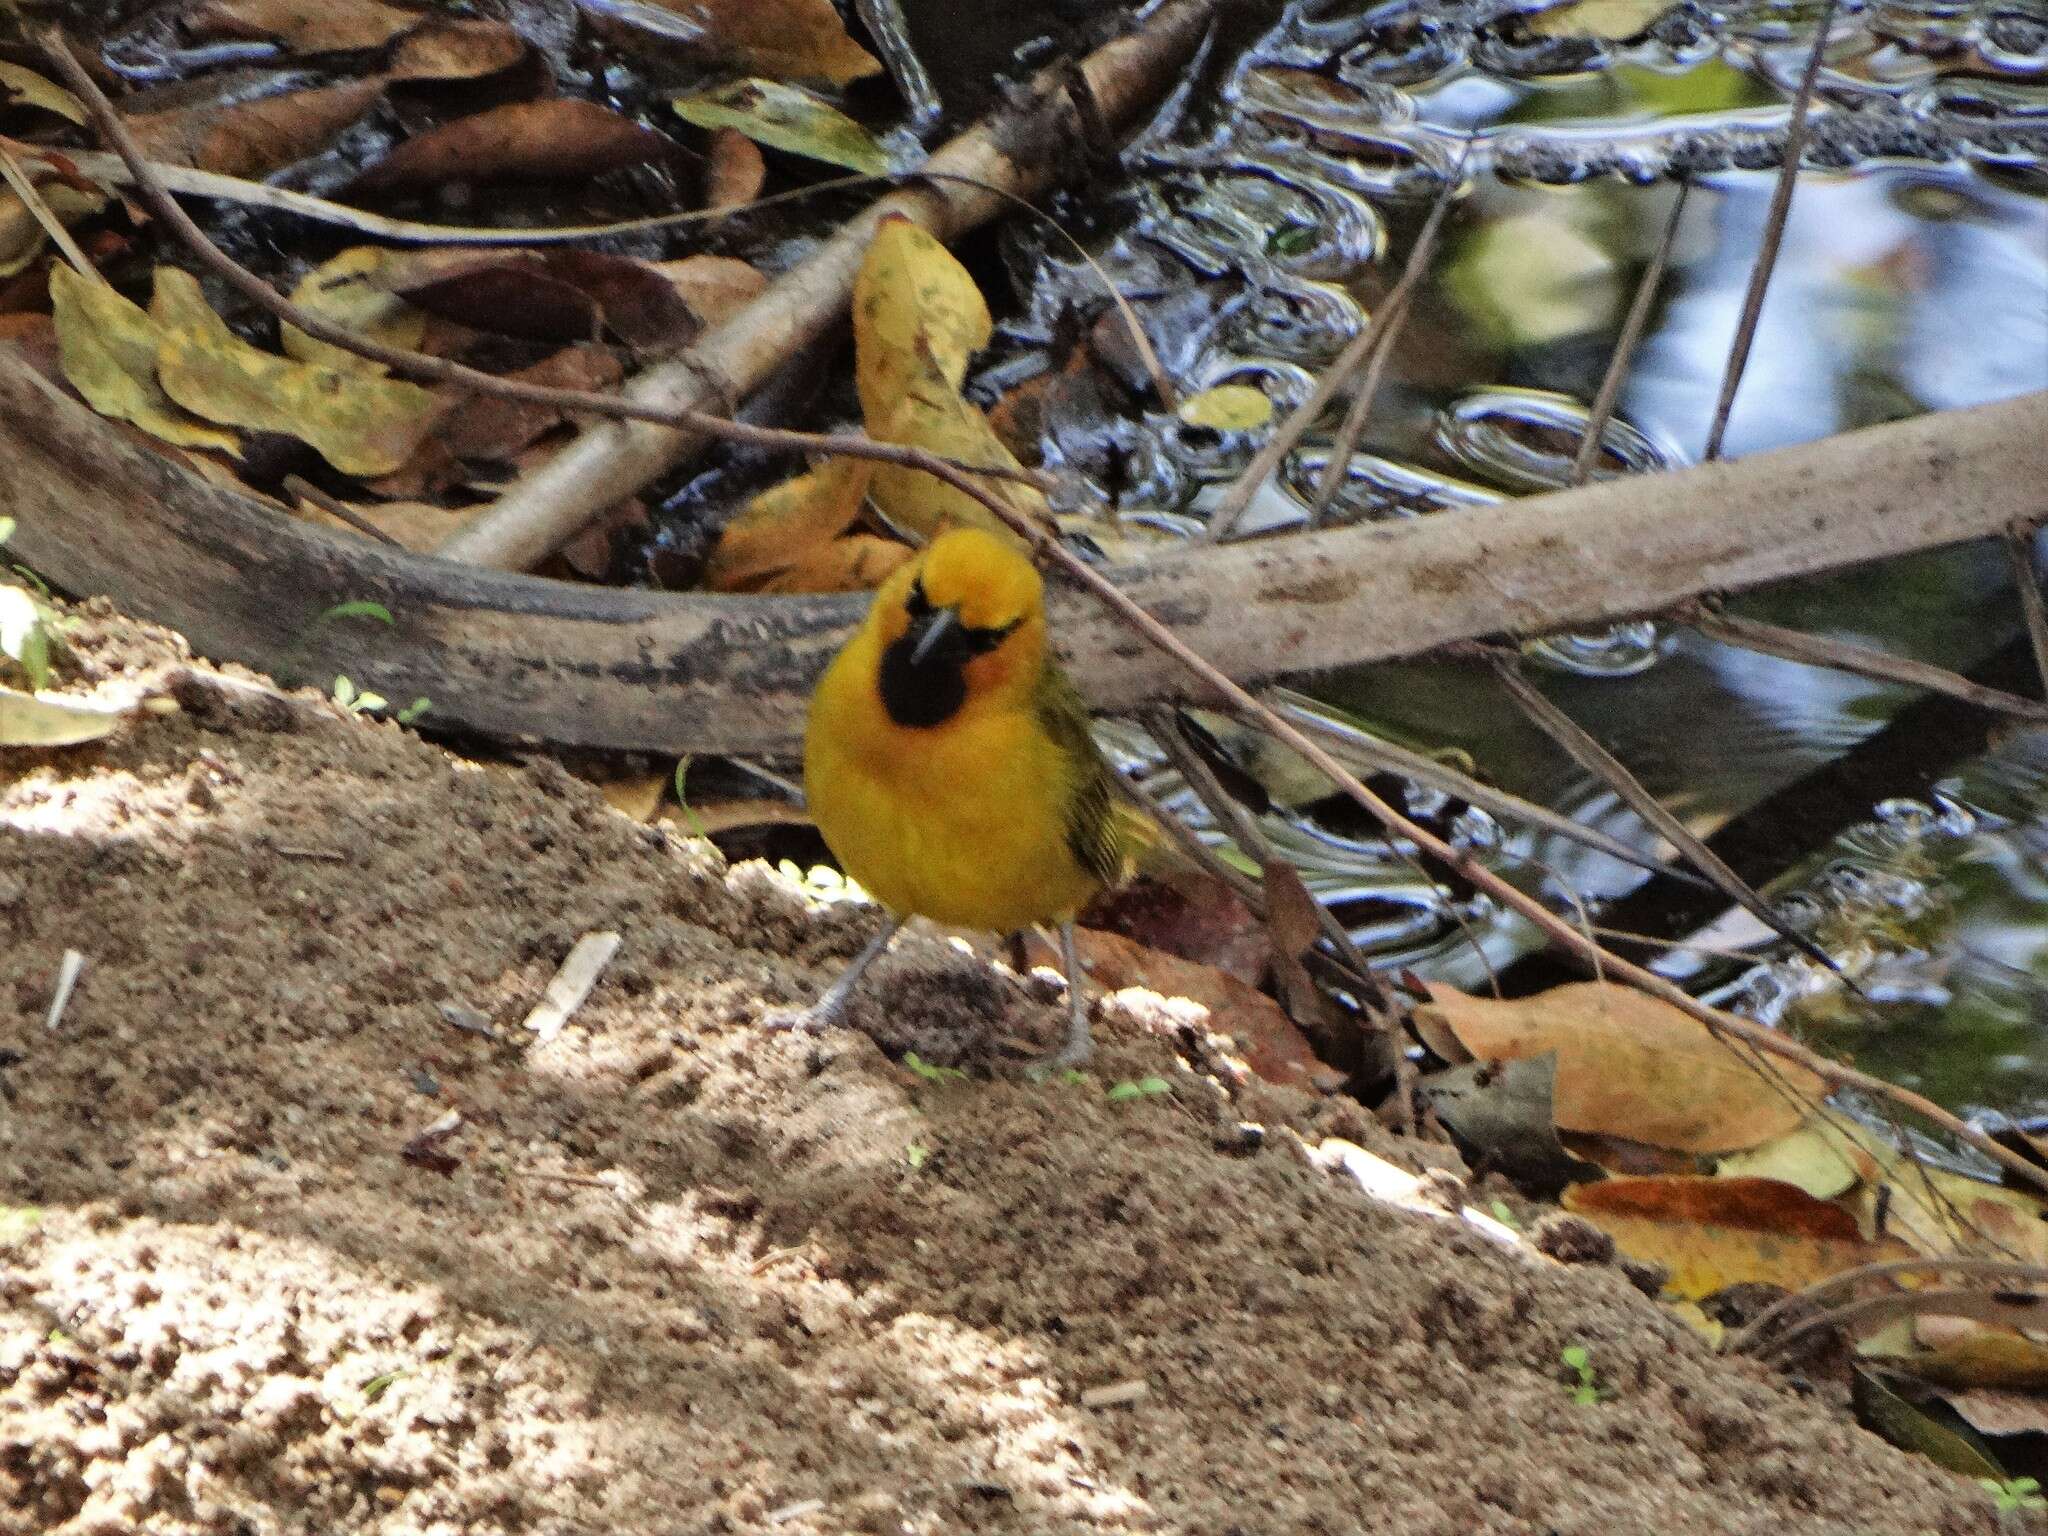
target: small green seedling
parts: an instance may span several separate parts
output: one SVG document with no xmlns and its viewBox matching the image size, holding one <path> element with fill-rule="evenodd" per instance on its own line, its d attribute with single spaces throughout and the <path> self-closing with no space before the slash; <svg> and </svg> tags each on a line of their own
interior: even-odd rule
<svg viewBox="0 0 2048 1536">
<path fill-rule="evenodd" d="M 931 1149 L 920 1143 L 912 1143 L 906 1149 L 906 1159 L 910 1168 L 914 1171 L 921 1171 L 930 1160 Z"/>
<path fill-rule="evenodd" d="M 1593 1406 L 1614 1394 L 1598 1385 L 1596 1373 L 1591 1363 L 1589 1350 L 1581 1345 L 1571 1345 L 1561 1351 L 1560 1359 L 1577 1377 L 1576 1384 L 1567 1389 L 1572 1401 L 1579 1406 Z"/>
<path fill-rule="evenodd" d="M 687 774 L 693 760 L 692 755 L 686 754 L 678 759 L 673 776 L 673 788 L 678 805 L 687 824 L 695 836 L 707 841 L 711 838 L 708 830 L 690 806 L 686 790 Z"/>
<path fill-rule="evenodd" d="M 1106 1098 L 1114 1104 L 1145 1097 L 1170 1094 L 1172 1085 L 1159 1076 L 1149 1076 L 1139 1080 L 1118 1082 L 1106 1091 Z"/>
<path fill-rule="evenodd" d="M 1062 1070 L 1058 1076 L 1057 1081 L 1065 1085 L 1075 1085 L 1083 1083 L 1087 1080 L 1087 1074 L 1077 1068 L 1069 1067 Z"/>
<path fill-rule="evenodd" d="M 367 691 L 359 691 L 351 679 L 344 675 L 337 675 L 332 686 L 332 700 L 351 714 L 361 715 L 385 708 L 389 702 L 381 695 Z"/>
<path fill-rule="evenodd" d="M 2048 1498 L 2043 1497 L 2039 1480 L 2030 1476 L 2011 1478 L 2003 1482 L 1990 1478 L 1979 1478 L 1978 1482 L 1991 1494 L 2001 1514 L 2048 1509 Z"/>
<path fill-rule="evenodd" d="M 343 619 L 363 617 L 372 618 L 390 627 L 395 627 L 395 620 L 387 607 L 372 600 L 351 600 L 332 606 L 316 618 L 315 625 Z"/>
<path fill-rule="evenodd" d="M 408 1373 L 404 1368 L 386 1372 L 371 1378 L 362 1388 L 365 1403 L 374 1403 L 394 1384 Z"/>
<path fill-rule="evenodd" d="M 1501 1199 L 1495 1199 L 1490 1202 L 1490 1214 L 1503 1225 L 1512 1230 L 1520 1230 L 1519 1223 L 1510 1207 Z"/>
<path fill-rule="evenodd" d="M 17 526 L 15 518 L 0 516 L 0 546 L 4 546 L 11 538 Z"/>
<path fill-rule="evenodd" d="M 932 1064 L 914 1052 L 907 1052 L 903 1058 L 903 1065 L 919 1077 L 929 1082 L 943 1082 L 949 1080 L 963 1080 L 967 1075 L 962 1069 Z"/>
<path fill-rule="evenodd" d="M 431 709 L 430 699 L 423 697 L 419 697 L 397 712 L 394 718 L 400 725 L 411 725 Z"/>
</svg>

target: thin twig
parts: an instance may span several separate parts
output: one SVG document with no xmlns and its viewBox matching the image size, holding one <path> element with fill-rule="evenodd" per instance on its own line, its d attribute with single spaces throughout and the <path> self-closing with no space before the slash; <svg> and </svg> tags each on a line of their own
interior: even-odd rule
<svg viewBox="0 0 2048 1536">
<path fill-rule="evenodd" d="M 1526 717 L 1581 766 L 1605 782 L 1629 806 L 1727 896 L 1793 946 L 1838 976 L 1842 974 L 1837 961 L 1807 936 L 1798 932 L 1727 864 L 1646 789 L 1618 758 L 1524 677 L 1515 654 L 1496 649 L 1488 653 L 1497 678 Z"/>
<path fill-rule="evenodd" d="M 1705 888 L 1708 882 L 1606 832 L 1578 822 L 1554 810 L 1481 781 L 1429 755 L 1386 741 L 1347 721 L 1336 720 L 1305 696 L 1291 689 L 1275 687 L 1262 691 L 1266 703 L 1304 728 L 1341 743 L 1344 750 L 1379 771 L 1390 772 L 1448 793 L 1495 816 L 1517 821 L 1593 851 L 1656 874 Z"/>
<path fill-rule="evenodd" d="M 1821 1056 L 1771 1027 L 1713 1009 L 1654 972 L 1607 952 L 1543 904 L 1500 877 L 1471 854 L 1447 843 L 1403 814 L 1357 779 L 1328 751 L 1196 653 L 1167 626 L 1140 607 L 1103 574 L 1074 555 L 1057 540 L 1005 508 L 999 514 L 1047 560 L 1091 593 L 1140 637 L 1175 660 L 1235 710 L 1246 715 L 1301 756 L 1394 835 L 1406 838 L 1485 894 L 1525 918 L 1554 943 L 1590 965 L 1595 959 L 1615 977 L 1695 1018 L 1731 1047 L 1777 1056 L 1801 1066 L 1838 1088 L 1851 1088 L 1894 1103 L 1971 1146 L 2039 1188 L 2048 1191 L 2048 1172 L 1921 1094 Z"/>
<path fill-rule="evenodd" d="M 68 229 L 43 197 L 6 142 L 0 142 L 0 174 L 73 268 L 90 281 L 106 286 L 106 282 L 73 239 Z"/>
<path fill-rule="evenodd" d="M 1184 734 L 1175 708 L 1159 705 L 1142 713 L 1140 720 L 1197 796 L 1226 827 L 1242 852 L 1263 866 L 1277 856 L 1252 815 L 1224 788 L 1211 766 Z M 1369 962 L 1329 906 L 1319 901 L 1314 904 L 1322 932 L 1362 984 L 1377 992 L 1380 987 Z"/>
<path fill-rule="evenodd" d="M 1937 693 L 1999 713 L 2011 715 L 2036 724 L 2048 723 L 2048 705 L 1977 683 L 1947 669 L 1843 641 L 1733 615 L 1700 605 L 1688 609 L 1687 620 L 1704 635 L 1728 644 L 1798 662 Z"/>
<path fill-rule="evenodd" d="M 1406 307 L 1408 296 L 1423 273 L 1443 219 L 1461 187 L 1468 143 L 1447 179 L 1423 227 L 1396 286 L 1335 359 L 1310 393 L 1276 430 L 1219 502 L 1199 539 L 1215 543 L 1229 537 L 1254 496 L 1376 350 Z M 1334 454 L 1330 464 L 1335 467 L 1344 461 Z"/>
<path fill-rule="evenodd" d="M 391 547 L 404 548 L 403 543 L 370 521 L 354 508 L 310 483 L 300 476 L 290 474 L 282 483 L 282 488 L 289 493 L 307 501 L 371 539 Z"/>
<path fill-rule="evenodd" d="M 1568 483 L 1574 487 L 1587 483 L 1599 458 L 1607 425 L 1611 419 L 1661 285 L 1692 185 L 1681 179 L 1661 236 L 1641 277 L 1606 371 L 1591 407 Z"/>
<path fill-rule="evenodd" d="M 2007 530 L 2005 544 L 2044 696 L 2048 696 L 2048 601 L 2044 601 L 2043 589 L 2033 556 L 2035 528 L 2021 523 Z"/>
<path fill-rule="evenodd" d="M 1841 1271 L 1775 1301 L 1726 1341 L 1730 1352 L 1745 1352 L 1760 1341 L 1772 1326 L 1784 1318 L 1817 1304 L 1821 1298 L 1872 1280 L 1887 1279 L 1897 1275 L 1933 1271 L 2048 1284 L 2048 1269 L 2028 1262 L 1959 1256 L 1937 1256 L 1875 1262 Z"/>
<path fill-rule="evenodd" d="M 1469 141 L 1452 168 L 1450 177 L 1427 217 L 1396 286 L 1383 301 L 1378 332 L 1357 390 L 1334 439 L 1309 509 L 1308 526 L 1320 528 L 1344 479 L 1375 400 L 1383 373 L 1412 309 L 1415 290 L 1432 257 L 1444 217 L 1462 180 L 1470 146 Z"/>
<path fill-rule="evenodd" d="M 446 359 L 384 345 L 296 305 L 215 245 L 157 180 L 119 116 L 58 33 L 44 32 L 40 44 L 87 106 L 98 130 L 128 164 L 140 196 L 204 265 L 250 301 L 315 338 L 381 363 L 403 378 L 458 385 L 481 394 L 554 408 L 693 430 L 763 448 L 850 456 L 921 470 L 987 505 L 995 501 L 974 483 L 975 476 L 1043 486 L 1044 477 L 1027 470 L 998 466 L 975 466 L 941 458 L 920 449 L 882 443 L 858 434 L 823 435 L 754 425 L 695 410 L 643 406 L 616 396 L 539 386 L 503 378 Z"/>
<path fill-rule="evenodd" d="M 1780 170 L 1769 207 L 1756 261 L 1751 272 L 1735 336 L 1723 374 L 1704 453 L 1708 462 L 1720 457 L 1730 413 L 1749 358 L 1766 292 L 1776 265 L 1809 132 L 1810 107 L 1838 0 L 1824 0 L 1814 41 L 1792 103 Z"/>
</svg>

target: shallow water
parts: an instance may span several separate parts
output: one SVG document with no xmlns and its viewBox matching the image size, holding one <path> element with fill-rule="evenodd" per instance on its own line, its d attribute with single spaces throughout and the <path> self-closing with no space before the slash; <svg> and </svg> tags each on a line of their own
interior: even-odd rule
<svg viewBox="0 0 2048 1536">
<path fill-rule="evenodd" d="M 1624 312 L 1686 172 L 1692 187 L 1661 294 L 1604 444 L 1600 475 L 1681 466 L 1699 456 L 1772 191 L 1791 85 L 1803 65 L 1817 8 L 1752 7 L 1712 34 L 1684 7 L 1629 45 L 1536 37 L 1512 14 L 1397 4 L 1296 6 L 1266 35 L 1222 42 L 1126 156 L 1130 184 L 1060 210 L 1142 313 L 1178 386 L 1256 383 L 1287 410 L 1391 288 L 1431 200 L 1455 179 L 1458 201 L 1330 514 L 1336 520 L 1434 515 L 1562 485 Z M 1810 150 L 1726 441 L 1731 456 L 2048 386 L 2048 27 L 2009 4 L 1842 6 L 1827 53 Z M 1871 825 L 1815 853 L 1775 891 L 1865 980 L 1867 1008 L 1745 933 L 1754 959 L 1673 956 L 1672 967 L 1764 1017 L 1798 1017 L 1874 1066 L 1956 1104 L 2048 1111 L 2048 733 L 2018 734 L 1957 774 L 1928 808 L 1870 807 Z M 1702 834 L 1879 730 L 1911 693 L 1638 624 L 1531 648 L 1551 694 Z M 1371 834 L 1312 808 L 1274 811 L 1265 826 L 1375 956 L 1477 986 L 1530 939 L 1481 900 L 1439 889 Z M 1461 748 L 1501 784 L 1648 847 L 1636 818 L 1517 715 L 1486 675 L 1421 663 L 1318 679 L 1318 703 L 1411 746 Z M 2003 556 L 1972 548 L 1755 594 L 1738 611 L 1968 669 L 2018 632 Z M 1185 537 L 1260 445 L 1260 434 L 1201 431 L 1097 389 L 1056 395 L 1045 416 L 1044 457 L 1092 482 L 1139 540 Z M 1023 298 L 982 381 L 991 395 L 1045 367 L 1050 346 L 1102 311 L 1100 278 L 1026 229 L 1008 251 Z M 1623 893 L 1643 877 L 1630 867 L 1414 791 L 1410 803 L 1522 883 L 1561 900 Z M 1255 534 L 1303 526 L 1330 449 L 1313 435 L 1240 525 Z"/>
</svg>

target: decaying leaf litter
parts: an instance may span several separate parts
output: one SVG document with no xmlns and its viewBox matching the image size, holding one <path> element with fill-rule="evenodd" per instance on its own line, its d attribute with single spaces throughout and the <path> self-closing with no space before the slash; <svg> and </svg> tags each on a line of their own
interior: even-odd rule
<svg viewBox="0 0 2048 1536">
<path fill-rule="evenodd" d="M 156 323 L 155 359 L 143 351 L 140 364 L 111 370 L 146 387 L 153 371 L 172 405 L 210 422 L 247 432 L 298 435 L 321 454 L 330 470 L 386 480 L 386 491 L 405 485 L 415 494 L 439 494 L 479 468 L 441 442 L 441 458 L 458 462 L 438 475 L 415 466 L 410 481 L 390 481 L 419 451 L 405 434 L 432 430 L 436 404 L 415 388 L 395 429 L 367 402 L 388 396 L 370 386 L 398 384 L 333 357 L 263 359 L 223 325 L 182 272 L 166 268 L 156 274 L 157 293 L 171 295 L 142 318 Z M 646 130 L 616 118 L 574 110 L 582 104 L 561 102 L 540 113 L 499 106 L 407 140 L 411 153 L 397 152 L 354 178 L 353 190 L 371 192 L 417 183 L 433 186 L 457 166 L 482 167 L 488 178 L 580 176 L 653 163 L 668 152 L 647 142 Z M 413 345 L 424 341 L 427 320 L 449 331 L 432 349 L 446 356 L 483 355 L 507 339 L 480 339 L 476 328 L 443 311 L 449 306 L 473 319 L 498 307 L 479 273 L 520 275 L 512 290 L 523 297 L 541 284 L 559 280 L 567 292 L 550 336 L 514 338 L 530 342 L 574 341 L 580 349 L 607 348 L 628 356 L 679 343 L 693 318 L 686 291 L 654 286 L 656 312 L 664 299 L 681 310 L 680 325 L 643 327 L 636 343 L 630 303 L 586 271 L 581 281 L 560 279 L 558 262 L 541 278 L 534 263 L 511 260 L 468 261 L 458 252 L 439 270 L 454 273 L 441 309 L 415 302 L 439 282 L 372 281 L 368 273 L 383 262 L 361 250 L 341 254 L 356 270 L 335 274 L 336 287 L 357 284 L 383 294 L 369 306 L 367 323 L 400 317 L 401 337 L 411 339 L 413 314 L 425 316 Z M 893 434 L 963 462 L 1017 464 L 1011 450 L 999 441 L 985 416 L 958 395 L 967 355 L 988 338 L 986 306 L 955 328 L 943 304 L 924 320 L 918 344 L 899 350 L 894 365 L 901 377 L 889 378 L 890 362 L 876 360 L 872 333 L 862 336 L 862 304 L 856 293 L 856 345 L 860 400 L 870 434 L 886 441 Z M 861 494 L 871 487 L 848 484 L 857 473 L 835 459 L 780 493 L 825 544 L 853 547 L 822 555 L 797 549 L 782 569 L 767 573 L 770 585 L 795 573 L 800 590 L 862 584 L 858 579 L 886 567 L 890 550 L 903 548 L 871 533 L 839 538 L 860 512 Z M 896 477 L 896 495 L 875 487 L 874 505 L 888 526 L 913 530 L 980 515 L 971 502 L 931 508 L 932 492 L 947 490 L 915 472 L 884 467 L 873 478 Z M 161 142 L 214 166 L 240 167 L 256 134 L 247 129 L 223 135 L 209 125 L 203 138 L 195 141 L 188 125 L 164 128 Z M 1261 422 L 1230 386 L 1188 402 L 1182 413 L 1191 424 L 1218 431 L 1248 430 Z M 310 393 L 333 407 L 343 424 L 340 439 L 311 430 L 304 408 L 275 412 L 275 401 L 288 395 L 288 381 L 310 376 Z M 499 465 L 509 465 L 554 423 L 542 423 L 521 441 L 517 433 L 483 437 L 496 446 Z M 887 226 L 870 264 L 885 271 L 896 226 Z M 1655 1133 L 1624 1125 L 1606 1133 L 1665 1146 Z M 318 51 L 320 39 L 280 35 L 282 46 Z M 928 263 L 932 270 L 952 272 L 942 250 Z M 737 584 L 759 584 L 762 570 L 744 570 Z M 452 414 L 456 403 L 444 397 L 437 405 L 442 420 Z M 788 510 L 770 502 L 754 511 L 764 517 Z M 1787 1085 L 1780 1079 L 1779 1092 L 1811 1091 L 1811 1084 Z M 907 282 L 879 280 L 884 291 L 899 291 Z M 267 133 L 276 119 L 261 116 L 252 122 Z M 317 105 L 339 111 L 338 98 L 326 97 Z M 52 278 L 51 293 L 72 284 Z M 827 509 L 819 514 L 810 503 L 815 495 Z M 467 482 L 479 493 L 489 479 Z M 555 352 L 525 366 L 542 367 Z M 762 142 L 787 149 L 764 133 Z M 1796 1266 L 1780 1274 L 1804 1275 Z M 234 25 L 257 25 L 240 16 Z"/>
</svg>

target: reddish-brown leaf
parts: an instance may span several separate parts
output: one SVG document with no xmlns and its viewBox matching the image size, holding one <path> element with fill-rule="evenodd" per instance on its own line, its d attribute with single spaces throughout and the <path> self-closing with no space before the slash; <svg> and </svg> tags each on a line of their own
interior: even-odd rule
<svg viewBox="0 0 2048 1536">
<path fill-rule="evenodd" d="M 127 123 L 149 159 L 253 180 L 322 150 L 369 109 L 383 93 L 382 81 L 371 79 L 297 92 L 230 106 L 203 106 L 134 116 Z"/>
<path fill-rule="evenodd" d="M 558 98 L 507 104 L 451 122 L 411 138 L 357 177 L 350 187 L 355 192 L 404 190 L 439 187 L 450 183 L 518 179 L 582 179 L 631 166 L 667 161 L 678 149 L 672 140 L 601 106 L 581 100 Z"/>
</svg>

